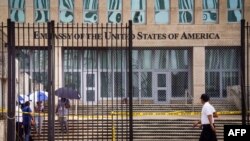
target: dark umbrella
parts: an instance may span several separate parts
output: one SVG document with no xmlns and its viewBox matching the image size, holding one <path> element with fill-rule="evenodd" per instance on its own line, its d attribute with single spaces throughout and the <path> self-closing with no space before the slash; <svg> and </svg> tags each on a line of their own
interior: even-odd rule
<svg viewBox="0 0 250 141">
<path fill-rule="evenodd" d="M 55 95 L 58 95 L 56 96 L 61 97 L 69 99 L 80 99 L 81 97 L 79 93 L 71 88 L 65 87 L 61 87 L 63 88 L 59 88 L 55 91 Z"/>
</svg>

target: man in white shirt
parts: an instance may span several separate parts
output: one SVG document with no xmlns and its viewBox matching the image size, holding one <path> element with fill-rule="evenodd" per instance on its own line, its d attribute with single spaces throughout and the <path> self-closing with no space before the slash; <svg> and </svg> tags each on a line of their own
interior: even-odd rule
<svg viewBox="0 0 250 141">
<path fill-rule="evenodd" d="M 203 105 L 201 113 L 201 120 L 197 121 L 199 122 L 194 123 L 193 127 L 197 127 L 200 123 L 202 127 L 202 130 L 199 141 L 217 141 L 216 132 L 216 130 L 214 124 L 214 117 L 217 117 L 215 109 L 209 102 L 209 95 L 205 94 L 202 94 L 201 97 L 201 102 Z"/>
</svg>

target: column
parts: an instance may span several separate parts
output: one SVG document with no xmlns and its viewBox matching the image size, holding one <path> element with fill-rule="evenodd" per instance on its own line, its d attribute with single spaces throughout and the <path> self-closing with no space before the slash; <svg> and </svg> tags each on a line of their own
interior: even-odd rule
<svg viewBox="0 0 250 141">
<path fill-rule="evenodd" d="M 193 64 L 192 68 L 193 72 L 192 78 L 193 82 L 193 103 L 196 104 L 200 104 L 200 97 L 202 93 L 205 93 L 205 47 L 193 47 Z"/>
</svg>

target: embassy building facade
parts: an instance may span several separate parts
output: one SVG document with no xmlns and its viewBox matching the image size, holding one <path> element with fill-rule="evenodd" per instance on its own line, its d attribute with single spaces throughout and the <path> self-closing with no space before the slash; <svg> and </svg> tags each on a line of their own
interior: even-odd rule
<svg viewBox="0 0 250 141">
<path fill-rule="evenodd" d="M 132 56 L 133 78 L 133 97 L 136 102 L 147 104 L 170 104 L 180 103 L 191 98 L 193 103 L 200 104 L 200 95 L 203 93 L 208 93 L 214 102 L 227 101 L 227 90 L 228 86 L 240 85 L 240 22 L 243 18 L 250 22 L 250 0 L 1 0 L 0 7 L 1 15 L 0 20 L 6 23 L 8 18 L 17 23 L 43 24 L 53 20 L 57 23 L 63 23 L 73 27 L 79 24 L 94 26 L 103 24 L 115 28 L 116 24 L 125 24 L 132 19 L 133 27 L 133 47 Z M 126 97 L 125 93 L 127 89 L 128 84 L 124 83 L 120 86 L 116 88 L 117 82 L 125 81 L 127 73 L 123 72 L 109 71 L 110 67 L 115 67 L 119 68 L 125 66 L 124 60 L 126 59 L 123 51 L 118 51 L 112 58 L 111 52 L 107 51 L 105 54 L 97 56 L 101 49 L 92 45 L 92 49 L 88 51 L 87 46 L 81 46 L 85 49 L 73 49 L 60 43 L 54 53 L 58 58 L 56 66 L 56 77 L 59 81 L 55 82 L 55 86 L 58 87 L 65 85 L 70 85 L 79 91 L 83 98 L 82 103 L 86 102 L 99 103 L 98 99 L 104 98 L 110 100 L 114 98 L 121 98 Z M 87 39 L 99 40 L 106 39 L 120 40 L 128 38 L 127 34 L 122 34 L 105 31 L 101 34 L 90 34 L 83 32 L 69 33 L 62 30 L 54 34 L 55 40 L 69 40 L 76 43 L 80 40 Z M 37 69 L 30 60 L 36 61 L 39 52 L 28 53 L 22 50 L 23 57 L 26 63 L 20 62 L 21 66 L 18 71 L 23 72 L 27 72 L 33 78 L 46 80 L 48 74 Z M 42 39 L 48 39 L 49 35 L 39 30 L 32 30 L 32 42 Z M 39 57 L 47 58 L 47 54 L 45 53 Z M 70 79 L 71 84 L 66 84 L 68 79 Z M 103 62 L 105 55 L 108 61 Z M 48 84 L 44 83 L 41 85 L 45 86 Z M 68 51 L 72 55 L 67 55 Z M 70 62 L 65 62 L 66 58 Z"/>
</svg>

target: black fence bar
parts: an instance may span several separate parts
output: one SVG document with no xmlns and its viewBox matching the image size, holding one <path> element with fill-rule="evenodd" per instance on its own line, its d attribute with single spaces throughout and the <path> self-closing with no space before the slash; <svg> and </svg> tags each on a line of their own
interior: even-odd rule
<svg viewBox="0 0 250 141">
<path fill-rule="evenodd" d="M 8 46 L 8 104 L 7 123 L 7 140 L 10 141 L 15 141 L 15 137 L 16 132 L 15 127 L 16 129 L 15 122 L 15 108 L 16 104 L 15 99 L 15 77 L 15 26 L 13 21 L 12 23 L 10 19 L 9 18 L 7 22 L 8 26 L 8 40 L 7 38 Z"/>
<path fill-rule="evenodd" d="M 249 26 L 250 26 L 248 21 L 246 27 L 247 35 L 247 39 L 246 37 L 247 41 L 247 47 L 246 45 L 247 51 L 247 123 L 249 126 L 250 122 L 250 77 L 249 72 L 250 74 L 249 70 L 250 72 L 250 63 L 249 65 L 250 61 L 250 48 L 249 50 L 250 46 L 249 42 L 250 38 L 249 31 L 250 30 Z"/>
<path fill-rule="evenodd" d="M 242 125 L 246 125 L 246 106 L 245 91 L 246 89 L 245 90 L 246 85 L 245 78 L 246 77 L 245 70 L 246 65 L 245 62 L 246 62 L 245 59 L 245 53 L 246 55 L 245 48 L 245 20 L 243 20 L 245 19 L 241 20 L 241 102 L 242 106 L 241 104 L 242 116 Z"/>
<path fill-rule="evenodd" d="M 132 74 L 133 76 L 132 69 L 132 45 L 133 47 L 132 36 L 133 33 L 132 28 L 132 22 L 130 19 L 129 23 L 129 27 L 128 25 L 129 31 L 129 53 L 128 51 L 129 59 L 129 83 L 128 81 L 129 87 L 129 121 L 130 141 L 133 141 L 133 89 L 132 91 L 133 85 L 132 86 L 133 82 L 133 78 Z"/>
<path fill-rule="evenodd" d="M 54 95 L 54 71 L 53 66 L 55 66 L 54 61 L 54 57 L 55 57 L 53 53 L 54 47 L 53 42 L 54 44 L 53 38 L 54 40 L 53 36 L 55 32 L 54 31 L 54 21 L 52 21 L 48 23 L 48 58 L 48 140 L 50 141 L 54 141 L 54 124 L 55 118 L 54 114 L 55 100 L 53 93 Z"/>
</svg>

